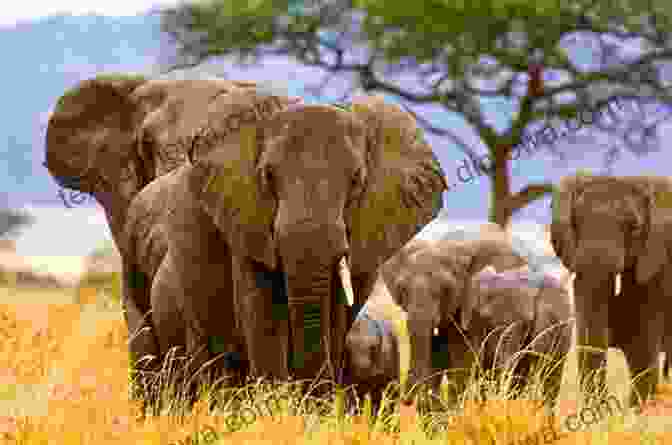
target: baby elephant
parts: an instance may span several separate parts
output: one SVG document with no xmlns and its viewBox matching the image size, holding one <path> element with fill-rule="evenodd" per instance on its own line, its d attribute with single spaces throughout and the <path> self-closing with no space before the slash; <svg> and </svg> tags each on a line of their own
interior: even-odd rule
<svg viewBox="0 0 672 445">
<path fill-rule="evenodd" d="M 517 352 L 523 350 L 529 351 L 516 358 L 515 375 L 527 376 L 544 360 L 543 389 L 546 400 L 555 400 L 560 386 L 563 366 L 558 360 L 564 358 L 570 348 L 571 329 L 567 322 L 572 315 L 571 300 L 565 284 L 550 272 L 535 276 L 525 267 L 498 272 L 491 266 L 487 266 L 474 276 L 468 291 L 476 306 L 471 323 L 465 335 L 474 350 L 480 354 L 480 366 L 485 370 L 506 366 Z M 454 327 L 443 332 L 444 347 L 447 351 L 451 367 L 470 369 L 476 356 L 466 343 L 463 335 Z M 564 273 L 563 282 L 569 277 Z"/>
<path fill-rule="evenodd" d="M 381 299 L 369 300 L 365 304 L 357 316 L 346 338 L 347 372 L 349 383 L 354 384 L 359 397 L 363 397 L 365 393 L 370 392 L 374 406 L 378 406 L 381 400 L 382 394 L 388 384 L 399 379 L 399 344 L 396 336 L 393 331 L 392 322 L 386 314 L 396 305 L 391 301 L 381 301 Z"/>
</svg>

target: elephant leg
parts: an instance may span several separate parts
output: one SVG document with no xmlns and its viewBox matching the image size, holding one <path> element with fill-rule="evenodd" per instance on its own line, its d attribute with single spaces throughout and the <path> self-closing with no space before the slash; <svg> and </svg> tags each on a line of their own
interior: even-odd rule
<svg viewBox="0 0 672 445">
<path fill-rule="evenodd" d="M 614 322 L 612 331 L 614 338 L 614 344 L 621 348 L 626 358 L 634 379 L 633 392 L 630 402 L 635 405 L 653 395 L 658 382 L 659 372 L 659 358 L 664 326 L 663 314 L 660 310 L 658 293 L 656 288 L 659 283 L 655 282 L 645 285 L 638 285 L 634 280 L 634 274 L 630 272 L 622 275 L 623 288 L 617 302 L 610 309 Z"/>
<path fill-rule="evenodd" d="M 669 266 L 664 269 L 661 286 L 661 298 L 658 303 L 662 305 L 663 317 L 662 348 L 665 355 L 662 366 L 662 374 L 663 382 L 666 382 L 669 377 L 670 363 L 672 360 L 672 276 L 670 276 Z"/>
<path fill-rule="evenodd" d="M 161 352 L 155 336 L 155 332 L 151 321 L 150 304 L 150 286 L 148 277 L 127 261 L 122 263 L 123 275 L 123 300 L 124 316 L 128 331 L 128 340 L 131 370 L 141 372 L 133 377 L 141 392 L 140 396 L 146 404 L 150 401 L 151 392 L 146 384 L 150 376 L 144 374 L 148 371 L 158 371 L 161 359 Z"/>
<path fill-rule="evenodd" d="M 184 331 L 187 356 L 186 376 L 190 384 L 189 390 L 191 397 L 195 399 L 198 387 L 203 384 L 214 389 L 213 384 L 226 387 L 235 385 L 244 370 L 243 364 L 245 357 L 244 350 L 241 346 L 242 337 L 237 331 L 239 325 L 236 313 L 232 275 L 232 260 L 228 246 L 223 243 L 214 248 L 202 251 L 197 255 L 182 255 L 180 259 L 179 270 L 189 270 L 190 273 L 173 274 L 174 284 L 179 282 L 177 292 L 179 307 L 175 309 L 177 314 L 181 314 Z"/>
<path fill-rule="evenodd" d="M 448 404 L 452 405 L 456 404 L 460 396 L 466 389 L 472 367 L 476 358 L 474 354 L 468 346 L 467 341 L 455 326 L 450 322 L 442 322 L 438 330 L 438 334 L 432 338 L 432 344 L 433 366 L 434 370 L 449 370 L 447 376 L 450 383 L 449 397 Z M 440 382 L 441 378 L 439 376 L 438 387 L 440 389 Z"/>
<path fill-rule="evenodd" d="M 288 361 L 289 322 L 287 301 L 281 301 L 284 290 L 273 276 L 261 266 L 247 259 L 234 255 L 232 259 L 233 266 L 234 300 L 242 328 L 251 374 L 258 377 L 269 376 L 281 379 L 289 378 Z"/>
<path fill-rule="evenodd" d="M 407 324 L 410 338 L 411 350 L 411 367 L 409 374 L 406 390 L 415 392 L 422 385 L 428 383 L 428 378 L 432 371 L 432 363 L 431 346 L 433 329 L 432 324 L 425 320 L 420 319 L 409 314 Z"/>
<path fill-rule="evenodd" d="M 609 304 L 614 302 L 615 273 L 579 270 L 576 274 L 574 285 L 575 291 L 575 307 L 578 368 L 580 383 L 585 384 L 584 388 L 592 387 L 599 391 L 603 390 L 606 382 L 604 368 L 606 357 L 606 352 L 609 345 Z"/>
<path fill-rule="evenodd" d="M 154 326 L 156 337 L 163 360 L 169 357 L 181 358 L 185 356 L 186 348 L 185 322 L 183 318 L 182 309 L 178 302 L 183 290 L 176 279 L 177 275 L 176 271 L 172 264 L 170 256 L 166 256 L 160 266 L 155 276 L 151 291 L 152 313 L 152 322 Z M 176 366 L 171 362 L 169 369 L 178 372 L 172 376 L 177 384 L 182 383 L 184 365 L 180 359 Z M 174 353 L 167 354 L 172 348 L 176 348 Z"/>
</svg>

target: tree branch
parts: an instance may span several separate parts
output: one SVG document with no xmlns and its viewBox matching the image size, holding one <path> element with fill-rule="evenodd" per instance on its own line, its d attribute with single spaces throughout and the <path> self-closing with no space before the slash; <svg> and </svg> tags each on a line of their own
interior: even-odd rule
<svg viewBox="0 0 672 445">
<path fill-rule="evenodd" d="M 542 198 L 547 194 L 553 193 L 554 189 L 554 185 L 551 183 L 543 183 L 539 184 L 529 184 L 524 187 L 518 192 L 513 194 L 508 198 L 506 207 L 508 214 L 513 215 L 519 210 L 525 207 L 535 201 Z"/>
</svg>

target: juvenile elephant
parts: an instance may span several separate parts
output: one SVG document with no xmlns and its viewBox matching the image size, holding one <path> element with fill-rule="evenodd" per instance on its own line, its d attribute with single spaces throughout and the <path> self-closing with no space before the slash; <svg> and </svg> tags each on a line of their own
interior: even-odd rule
<svg viewBox="0 0 672 445">
<path fill-rule="evenodd" d="M 610 346 L 622 349 L 634 376 L 648 370 L 635 381 L 633 389 L 643 400 L 652 394 L 658 379 L 658 358 L 665 336 L 665 317 L 672 318 L 672 271 L 670 267 L 670 240 L 672 236 L 672 180 L 668 177 L 642 176 L 623 176 L 619 177 L 578 175 L 562 178 L 553 200 L 553 220 L 551 226 L 551 240 L 555 252 L 569 270 L 575 272 L 574 295 L 576 311 L 577 345 L 599 348 L 605 351 Z M 579 375 L 584 378 L 601 367 L 606 357 L 604 352 L 593 352 L 579 349 Z M 621 278 L 620 294 L 615 294 L 615 278 L 618 273 Z M 603 373 L 597 381 L 598 386 L 604 385 Z M 636 403 L 636 397 L 632 397 L 631 403 Z"/>
<path fill-rule="evenodd" d="M 544 273 L 540 280 L 530 272 L 527 266 L 498 272 L 491 266 L 487 266 L 472 278 L 468 297 L 476 302 L 472 320 L 465 337 L 453 326 L 448 334 L 447 347 L 451 367 L 470 370 L 475 361 L 477 351 L 481 369 L 486 370 L 497 368 L 502 369 L 510 363 L 516 353 L 523 350 L 530 351 L 523 354 L 517 362 L 513 370 L 517 376 L 527 377 L 540 363 L 540 358 L 544 357 L 544 394 L 547 400 L 555 400 L 561 383 L 562 361 L 568 352 L 571 344 L 571 328 L 568 324 L 572 311 L 570 297 L 566 286 L 567 274 L 562 281 L 551 273 Z"/>
<path fill-rule="evenodd" d="M 354 384 L 360 398 L 367 392 L 371 394 L 374 405 L 378 406 L 383 392 L 389 383 L 399 379 L 400 364 L 399 349 L 399 342 L 393 327 L 394 317 L 403 310 L 394 303 L 389 292 L 373 292 L 372 297 L 368 299 L 357 316 L 346 337 L 346 375 L 348 384 Z M 376 285 L 382 285 L 381 281 Z"/>
<path fill-rule="evenodd" d="M 465 330 L 470 325 L 476 302 L 469 299 L 467 290 L 472 276 L 488 264 L 493 264 L 497 271 L 523 266 L 527 262 L 513 251 L 509 236 L 505 231 L 484 230 L 479 238 L 459 241 L 446 239 L 435 241 L 416 239 L 409 242 L 385 263 L 381 267 L 379 272 L 384 285 L 375 287 L 368 298 L 376 298 L 377 293 L 389 293 L 393 301 L 407 313 L 412 356 L 409 386 L 425 380 L 434 372 L 432 348 L 434 327 L 438 329 L 440 335 L 456 320 Z"/>
<path fill-rule="evenodd" d="M 168 241 L 168 253 L 161 260 L 151 289 L 152 321 L 163 350 L 185 339 L 189 353 L 209 343 L 215 336 L 223 351 L 236 349 L 236 339 L 242 337 L 251 373 L 258 376 L 314 378 L 325 363 L 340 366 L 345 337 L 350 322 L 345 303 L 342 268 L 345 257 L 349 266 L 355 307 L 360 306 L 374 282 L 376 267 L 438 214 L 447 183 L 431 148 L 420 137 L 413 117 L 376 96 L 356 99 L 348 109 L 324 105 L 295 104 L 266 117 L 255 111 L 263 97 L 250 88 L 219 97 L 209 104 L 207 119 L 186 148 L 189 161 L 146 187 L 134 202 L 134 213 L 127 234 L 137 244 L 144 242 L 146 232 L 161 230 Z M 125 272 L 127 286 L 132 287 L 132 269 Z M 192 361 L 198 367 L 207 354 Z"/>
</svg>

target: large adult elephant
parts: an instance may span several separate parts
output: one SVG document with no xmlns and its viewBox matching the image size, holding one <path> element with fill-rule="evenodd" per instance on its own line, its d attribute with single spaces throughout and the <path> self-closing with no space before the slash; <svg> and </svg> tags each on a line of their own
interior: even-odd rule
<svg viewBox="0 0 672 445">
<path fill-rule="evenodd" d="M 138 217 L 137 229 L 129 229 L 129 235 L 141 240 L 141 233 L 160 227 L 165 231 L 169 246 L 152 285 L 153 321 L 160 341 L 171 342 L 169 334 L 186 325 L 188 350 L 207 344 L 215 336 L 222 337 L 226 348 L 233 348 L 231 328 L 237 323 L 236 331 L 243 336 L 251 374 L 282 377 L 314 378 L 326 362 L 339 366 L 349 320 L 339 274 L 343 258 L 347 257 L 356 307 L 360 306 L 372 286 L 377 267 L 438 214 L 447 182 L 431 149 L 422 139 L 412 116 L 378 96 L 357 98 L 349 106 L 295 105 L 267 117 L 256 112 L 263 97 L 251 89 L 221 96 L 211 103 L 201 130 L 187 146 L 189 162 L 155 181 L 142 192 L 148 198 L 138 201 L 138 215 L 153 213 L 154 224 L 144 225 L 150 218 Z M 180 311 L 163 310 L 162 301 L 176 301 Z"/>
<path fill-rule="evenodd" d="M 154 179 L 172 171 L 186 160 L 184 146 L 204 119 L 210 102 L 234 91 L 256 88 L 253 82 L 219 80 L 159 80 L 136 76 L 113 74 L 100 76 L 79 83 L 60 98 L 49 121 L 46 136 L 46 167 L 59 185 L 92 194 L 103 208 L 115 243 L 121 254 L 125 280 L 124 302 L 126 322 L 129 328 L 130 350 L 138 358 L 146 354 L 159 355 L 153 335 L 136 331 L 146 325 L 142 318 L 150 308 L 150 292 L 152 281 L 167 250 L 167 243 L 160 225 L 150 224 L 156 213 L 138 211 L 135 219 L 148 218 L 142 225 L 146 230 L 137 234 L 140 243 L 129 246 L 124 236 L 125 226 L 129 219 L 129 206 L 138 193 Z M 267 96 L 260 113 L 266 115 L 296 101 L 285 97 Z"/>
<path fill-rule="evenodd" d="M 551 239 L 555 252 L 569 270 L 575 272 L 574 295 L 576 311 L 577 345 L 599 348 L 599 352 L 579 349 L 579 375 L 584 379 L 604 365 L 606 348 L 610 346 L 622 349 L 634 376 L 644 372 L 635 381 L 633 389 L 643 400 L 652 394 L 658 381 L 658 358 L 664 336 L 665 317 L 672 317 L 672 271 L 670 267 L 670 252 L 672 231 L 672 180 L 668 177 L 642 176 L 615 177 L 604 176 L 579 175 L 562 178 L 553 201 L 553 220 L 551 226 Z M 619 295 L 615 293 L 616 274 L 621 274 L 621 289 Z M 596 382 L 599 387 L 605 383 L 603 372 Z M 631 402 L 636 403 L 636 397 L 632 397 Z"/>
</svg>

